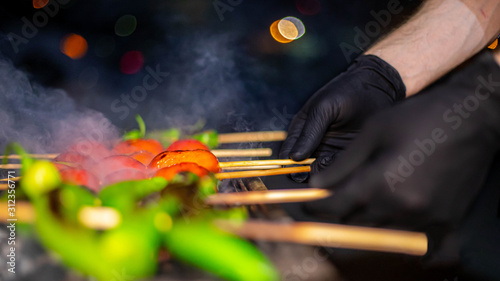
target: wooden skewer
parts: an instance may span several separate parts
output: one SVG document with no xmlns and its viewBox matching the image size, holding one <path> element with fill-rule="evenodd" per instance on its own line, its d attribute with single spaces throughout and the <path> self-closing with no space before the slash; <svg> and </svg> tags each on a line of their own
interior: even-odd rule
<svg viewBox="0 0 500 281">
<path fill-rule="evenodd" d="M 283 131 L 262 131 L 258 132 L 249 132 L 235 133 L 219 134 L 218 139 L 218 143 L 230 143 L 251 142 L 264 142 L 281 141 L 285 140 L 287 136 L 287 132 Z"/>
<path fill-rule="evenodd" d="M 21 169 L 22 165 L 20 164 L 0 164 L 0 169 Z"/>
<path fill-rule="evenodd" d="M 221 180 L 223 179 L 252 177 L 269 176 L 286 174 L 297 173 L 310 172 L 311 169 L 310 166 L 301 166 L 299 167 L 294 167 L 282 168 L 263 170 L 250 170 L 242 171 L 228 172 L 216 173 L 215 175 L 217 179 Z M 21 179 L 21 177 L 10 178 L 11 181 L 16 181 Z M 0 179 L 0 181 L 6 181 L 9 179 Z"/>
<path fill-rule="evenodd" d="M 396 230 L 362 227 L 321 223 L 301 222 L 293 223 L 279 223 L 255 221 L 250 221 L 238 224 L 228 220 L 219 220 L 214 223 L 219 227 L 225 230 L 246 238 L 260 240 L 279 242 L 287 242 L 329 247 L 366 250 L 406 254 L 411 255 L 422 256 L 426 254 L 428 247 L 428 240 L 426 234 L 422 233 Z"/>
<path fill-rule="evenodd" d="M 121 223 L 121 215 L 116 209 L 108 207 L 89 207 L 83 207 L 78 213 L 78 220 L 84 225 L 90 228 L 95 229 L 104 230 L 116 227 L 118 225 Z"/>
<path fill-rule="evenodd" d="M 210 151 L 217 157 L 267 157 L 272 155 L 272 149 L 268 148 L 258 148 L 254 149 L 215 149 Z"/>
<path fill-rule="evenodd" d="M 8 206 L 7 202 L 0 202 L 0 222 L 7 222 L 8 219 L 17 219 L 17 221 L 22 222 L 30 223 L 34 222 L 35 218 L 35 213 L 33 208 L 30 203 L 26 202 L 16 202 L 15 207 L 15 216 L 11 217 L 8 210 L 9 206 Z"/>
<path fill-rule="evenodd" d="M 10 186 L 8 184 L 0 184 L 0 190 L 5 190 Z"/>
<path fill-rule="evenodd" d="M 293 167 L 274 169 L 265 170 L 245 171 L 227 172 L 219 173 L 215 174 L 216 178 L 220 180 L 224 179 L 235 178 L 255 177 L 266 176 L 280 175 L 285 174 L 297 173 L 310 172 L 311 169 L 310 166 L 302 166 L 298 167 Z"/>
<path fill-rule="evenodd" d="M 215 149 L 210 151 L 216 156 L 219 157 L 267 157 L 272 155 L 272 149 L 268 148 L 256 148 L 254 149 Z M 53 159 L 59 155 L 57 154 L 27 154 L 31 157 L 37 159 Z M 5 165 L 0 165 L 0 169 L 19 169 L 21 164 L 3 164 Z M 21 156 L 13 154 L 14 155 L 8 155 L 6 159 L 21 159 Z M 6 157 L 1 156 L 2 159 Z M 14 166 L 7 166 L 12 165 Z"/>
<path fill-rule="evenodd" d="M 297 165 L 304 164 L 308 165 L 314 162 L 315 160 L 314 158 L 310 158 L 303 161 L 298 162 L 288 159 L 283 159 L 261 160 L 240 161 L 226 162 L 220 162 L 218 166 L 222 168 L 235 167 L 258 166 L 269 165 Z"/>
<path fill-rule="evenodd" d="M 78 219 L 83 225 L 93 229 L 103 230 L 113 228 L 121 223 L 121 214 L 116 210 L 109 207 L 89 207 L 83 207 L 78 213 Z M 7 219 L 16 219 L 16 222 L 31 223 L 35 223 L 35 212 L 32 205 L 28 202 L 17 202 L 15 206 L 15 216 L 10 216 L 8 210 L 8 204 L 5 202 L 0 202 L 0 222 L 8 222 Z"/>
<path fill-rule="evenodd" d="M 12 178 L 8 178 L 0 179 L 1 182 L 16 181 L 20 180 L 22 178 L 20 177 L 10 177 Z"/>
<path fill-rule="evenodd" d="M 261 170 L 274 169 L 278 169 L 283 167 L 280 165 L 264 165 L 262 166 L 251 166 L 233 167 L 222 168 L 222 170 L 227 171 L 234 171 L 239 170 L 237 171 L 244 170 Z"/>
<path fill-rule="evenodd" d="M 58 154 L 28 154 L 29 157 L 37 159 L 52 159 L 58 156 Z M 21 159 L 21 157 L 20 155 L 12 154 L 10 155 L 4 156 L 0 156 L 0 159 L 5 159 L 3 158 L 12 159 Z"/>
<path fill-rule="evenodd" d="M 323 189 L 309 188 L 303 189 L 286 189 L 280 190 L 258 191 L 239 192 L 231 193 L 220 193 L 209 196 L 205 199 L 205 203 L 209 205 L 241 205 L 264 204 L 299 202 L 311 201 L 329 197 L 333 192 Z"/>
</svg>

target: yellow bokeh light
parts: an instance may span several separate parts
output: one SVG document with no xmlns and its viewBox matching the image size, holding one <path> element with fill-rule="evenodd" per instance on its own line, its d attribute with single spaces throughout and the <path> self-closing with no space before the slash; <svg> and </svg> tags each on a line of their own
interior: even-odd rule
<svg viewBox="0 0 500 281">
<path fill-rule="evenodd" d="M 298 36 L 299 33 L 298 32 L 297 28 L 294 24 L 294 23 L 288 20 L 287 20 L 284 19 L 279 21 L 278 26 L 279 31 L 284 38 L 291 40 L 295 40 Z"/>
<path fill-rule="evenodd" d="M 272 23 L 270 27 L 270 31 L 273 38 L 277 41 L 281 43 L 288 43 L 294 40 L 296 40 L 303 36 L 305 32 L 305 27 L 303 23 L 298 18 L 292 17 L 287 17 L 276 21 Z"/>
</svg>

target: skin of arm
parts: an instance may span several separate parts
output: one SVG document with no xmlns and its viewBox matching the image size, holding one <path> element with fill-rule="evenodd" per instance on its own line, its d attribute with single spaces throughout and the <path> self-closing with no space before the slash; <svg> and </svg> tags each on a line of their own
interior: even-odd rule
<svg viewBox="0 0 500 281">
<path fill-rule="evenodd" d="M 419 11 L 407 22 L 371 47 L 366 53 L 378 56 L 397 69 L 402 78 L 407 90 L 407 97 L 415 94 L 478 52 L 492 41 L 500 32 L 500 1 L 496 0 L 429 0 L 424 3 Z"/>
</svg>

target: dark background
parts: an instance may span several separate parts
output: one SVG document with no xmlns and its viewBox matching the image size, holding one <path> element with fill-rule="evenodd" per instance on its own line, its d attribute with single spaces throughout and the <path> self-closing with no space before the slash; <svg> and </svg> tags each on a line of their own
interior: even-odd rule
<svg viewBox="0 0 500 281">
<path fill-rule="evenodd" d="M 8 33 L 22 35 L 23 17 L 33 23 L 33 16 L 43 10 L 34 9 L 31 0 L 3 1 L 0 8 L 1 54 L 18 68 L 28 73 L 31 80 L 50 88 L 63 88 L 76 102 L 77 107 L 84 106 L 101 112 L 122 130 L 135 127 L 134 114 L 142 114 L 150 128 L 191 125 L 201 118 L 208 121 L 207 127 L 223 131 L 272 130 L 286 129 L 293 115 L 312 93 L 345 68 L 349 63 L 338 45 L 343 42 L 354 46 L 355 28 L 365 29 L 365 25 L 374 19 L 370 12 L 387 9 L 388 0 L 376 1 L 371 0 L 331 1 L 308 0 L 292 1 L 246 1 L 226 0 L 212 1 L 200 0 L 178 1 L 143 0 L 139 1 L 125 0 L 116 1 L 78 0 L 50 1 L 60 9 L 54 16 L 50 16 L 46 25 L 38 28 L 35 36 L 19 46 L 19 51 L 15 52 Z M 111 104 L 123 94 L 129 94 L 134 87 L 142 84 L 146 66 L 168 72 L 169 76 L 141 102 L 127 114 L 111 110 Z M 294 16 L 302 20 L 307 31 L 303 37 L 288 44 L 280 44 L 272 38 L 269 31 L 271 23 L 286 16 Z M 88 51 L 83 58 L 74 60 L 61 53 L 59 46 L 62 38 L 69 33 L 81 34 L 88 42 Z M 120 57 L 130 50 L 140 51 L 144 57 L 144 64 L 141 70 L 133 75 L 120 72 Z M 128 37 L 117 36 L 114 29 L 117 19 L 128 14 L 137 17 L 137 29 Z M 407 18 L 415 9 L 420 1 L 400 1 L 404 9 L 390 21 L 390 25 L 381 32 L 380 36 Z M 219 15 L 216 8 L 223 10 L 225 5 L 230 8 Z"/>
</svg>

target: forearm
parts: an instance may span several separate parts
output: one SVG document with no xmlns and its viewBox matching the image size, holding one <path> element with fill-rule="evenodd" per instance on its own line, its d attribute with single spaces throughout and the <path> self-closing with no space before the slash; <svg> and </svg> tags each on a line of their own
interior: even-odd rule
<svg viewBox="0 0 500 281">
<path fill-rule="evenodd" d="M 429 0 L 423 6 L 420 11 L 416 14 L 405 24 L 371 47 L 366 53 L 376 55 L 383 59 L 397 69 L 402 78 L 407 90 L 407 96 L 415 94 L 486 46 L 500 31 L 500 0 Z"/>
</svg>

